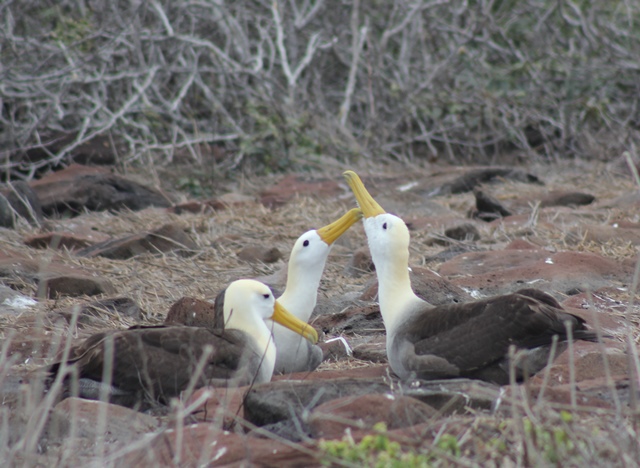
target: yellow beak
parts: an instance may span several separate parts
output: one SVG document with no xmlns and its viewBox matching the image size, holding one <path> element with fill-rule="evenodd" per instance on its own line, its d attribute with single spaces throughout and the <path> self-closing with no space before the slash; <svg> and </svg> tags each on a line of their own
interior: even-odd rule
<svg viewBox="0 0 640 468">
<path fill-rule="evenodd" d="M 355 208 L 350 210 L 340 218 L 332 223 L 319 229 L 316 231 L 321 238 L 326 244 L 330 245 L 334 242 L 355 223 L 362 218 L 362 210 Z"/>
<path fill-rule="evenodd" d="M 384 209 L 376 202 L 366 189 L 359 176 L 355 172 L 348 170 L 343 173 L 343 175 L 352 190 L 365 218 L 375 217 L 375 216 L 386 213 Z"/>
<path fill-rule="evenodd" d="M 281 304 L 275 301 L 274 313 L 271 319 L 283 326 L 301 335 L 314 344 L 318 343 L 318 336 L 316 330 L 306 323 L 300 320 L 287 311 Z"/>
</svg>

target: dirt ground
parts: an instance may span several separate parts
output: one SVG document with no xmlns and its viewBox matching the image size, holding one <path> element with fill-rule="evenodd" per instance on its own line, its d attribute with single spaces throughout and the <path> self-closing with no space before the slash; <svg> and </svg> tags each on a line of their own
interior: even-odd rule
<svg viewBox="0 0 640 468">
<path fill-rule="evenodd" d="M 171 305 L 183 296 L 211 300 L 231 281 L 241 278 L 268 278 L 285 268 L 290 249 L 297 237 L 308 229 L 320 227 L 336 219 L 356 204 L 341 175 L 343 168 L 328 168 L 321 173 L 300 175 L 307 180 L 336 180 L 341 188 L 333 195 L 300 194 L 280 207 L 268 208 L 258 202 L 261 191 L 277 182 L 281 176 L 239 179 L 208 188 L 213 196 L 231 192 L 249 196 L 256 200 L 212 212 L 175 214 L 159 208 L 150 208 L 137 212 L 90 212 L 73 219 L 47 220 L 47 229 L 66 228 L 75 223 L 114 237 L 153 229 L 168 223 L 178 223 L 200 247 L 194 255 L 186 257 L 173 253 L 140 255 L 127 260 L 111 260 L 100 257 L 81 258 L 68 251 L 39 250 L 24 246 L 23 239 L 39 230 L 23 222 L 14 230 L 1 230 L 2 244 L 13 251 L 44 262 L 53 256 L 66 265 L 82 267 L 109 279 L 119 295 L 133 299 L 143 310 L 142 323 L 161 323 Z M 640 223 L 640 201 L 616 205 L 618 198 L 639 192 L 640 188 L 623 163 L 574 162 L 555 166 L 540 165 L 524 168 L 544 181 L 544 186 L 506 180 L 485 186 L 492 196 L 535 221 L 524 231 L 521 226 L 483 229 L 475 247 L 499 250 L 514 239 L 525 239 L 551 252 L 562 251 L 593 252 L 618 262 L 633 262 L 638 256 L 637 244 L 629 239 L 590 240 L 574 236 L 576 224 L 552 230 L 536 224 L 536 195 L 543 191 L 578 191 L 595 195 L 596 201 L 587 208 L 565 208 L 581 214 L 581 218 L 593 224 L 608 225 L 613 222 Z M 40 336 L 44 345 L 17 363 L 5 354 L 0 376 L 31 371 L 47 362 L 53 352 L 49 347 L 52 337 L 72 334 L 76 342 L 103 328 L 122 328 L 135 324 L 133 319 L 111 316 L 107 322 L 70 329 L 65 321 L 52 319 L 57 311 L 95 299 L 86 297 L 65 297 L 57 299 L 37 299 L 37 289 L 26 282 L 19 287 L 20 292 L 39 301 L 33 309 L 21 315 L 0 315 L 0 326 L 5 343 L 11 333 L 34 349 Z M 438 175 L 450 172 L 452 168 L 399 166 L 355 168 L 363 177 L 373 195 L 387 210 L 408 218 L 456 216 L 463 220 L 474 206 L 473 193 L 427 197 L 427 190 L 413 190 Z M 362 292 L 374 277 L 374 272 L 351 273 L 349 267 L 353 252 L 367 244 L 362 226 L 358 224 L 340 238 L 331 253 L 318 292 L 320 302 Z M 433 240 L 443 235 L 441 227 L 437 232 L 427 229 L 412 230 L 411 264 L 438 271 L 441 262 L 427 260 L 446 248 Z M 616 424 L 628 439 L 634 431 L 634 416 L 613 416 L 601 425 L 599 436 L 602 440 L 592 443 L 601 448 L 613 437 Z M 274 263 L 248 262 L 240 259 L 236 252 L 249 245 L 276 247 L 285 257 Z M 38 452 L 36 444 L 13 436 L 4 440 L 3 449 L 17 463 L 31 464 L 28 451 Z M 371 366 L 370 362 L 351 358 L 322 363 L 317 372 Z M 191 195 L 174 189 L 175 176 L 158 170 L 157 180 L 165 181 L 160 187 L 179 201 L 191 200 Z M 468 466 L 475 464 L 472 451 L 464 452 L 470 439 L 459 440 L 458 444 L 464 448 L 458 458 L 447 463 Z M 507 458 L 490 457 L 494 465 L 522 464 L 522 455 L 501 453 Z M 625 448 L 623 457 L 629 464 L 619 459 L 613 464 L 632 466 L 637 465 L 631 448 Z M 604 463 L 611 454 L 601 453 L 601 458 L 593 458 L 591 450 L 588 456 L 579 453 L 569 460 L 573 463 L 583 458 Z M 148 175 L 140 172 L 129 175 L 135 179 L 149 181 Z M 626 300 L 637 299 L 636 291 L 630 288 Z M 9 413 L 15 413 L 27 400 L 23 398 Z M 477 423 L 486 428 L 486 416 L 478 416 Z M 33 456 L 36 465 L 47 458 L 43 455 Z M 581 439 L 585 435 L 576 430 L 570 437 Z M 5 411 L 5 424 L 16 420 Z M 636 328 L 632 333 L 637 346 L 638 332 Z M 21 439 L 24 445 L 16 448 Z M 3 431 L 11 430 L 6 424 Z"/>
</svg>

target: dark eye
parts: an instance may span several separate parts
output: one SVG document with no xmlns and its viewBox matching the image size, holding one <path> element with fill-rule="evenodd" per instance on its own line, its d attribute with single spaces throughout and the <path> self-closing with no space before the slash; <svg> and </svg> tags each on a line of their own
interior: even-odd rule
<svg viewBox="0 0 640 468">
<path fill-rule="evenodd" d="M 388 229 L 387 228 L 387 223 L 385 222 L 382 227 L 383 227 L 384 230 Z"/>
<path fill-rule="evenodd" d="M 305 240 L 303 243 L 304 248 L 305 247 L 309 246 L 309 240 Z"/>
<path fill-rule="evenodd" d="M 268 299 L 272 296 L 269 294 L 263 294 L 263 297 L 266 299 Z"/>
</svg>

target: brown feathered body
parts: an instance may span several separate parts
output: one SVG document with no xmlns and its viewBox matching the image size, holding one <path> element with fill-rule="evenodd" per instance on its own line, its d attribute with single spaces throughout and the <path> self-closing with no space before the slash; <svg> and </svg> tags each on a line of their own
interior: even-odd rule
<svg viewBox="0 0 640 468">
<path fill-rule="evenodd" d="M 387 354 L 391 368 L 401 379 L 416 378 L 431 379 L 457 377 L 471 377 L 502 384 L 509 383 L 510 369 L 516 371 L 514 376 L 518 381 L 527 375 L 536 373 L 546 365 L 550 347 L 556 335 L 561 345 L 568 339 L 567 325 L 574 339 L 597 341 L 597 334 L 586 329 L 584 320 L 565 311 L 553 297 L 539 290 L 525 289 L 513 293 L 462 304 L 432 305 L 416 296 L 412 289 L 408 269 L 410 237 L 409 230 L 401 218 L 385 212 L 366 190 L 356 173 L 348 171 L 344 174 L 363 212 L 365 230 L 378 280 L 378 296 L 387 337 Z M 511 345 L 522 358 L 513 362 L 509 361 Z"/>
<path fill-rule="evenodd" d="M 564 343 L 567 339 L 567 323 L 574 339 L 597 341 L 597 334 L 587 330 L 583 319 L 563 310 L 554 298 L 540 291 L 528 289 L 514 293 L 463 304 L 455 304 L 433 307 L 422 307 L 407 315 L 389 344 L 389 355 L 396 357 L 392 366 L 395 372 L 405 377 L 413 376 L 425 379 L 456 377 L 478 378 L 500 384 L 509 383 L 510 364 L 508 359 L 510 346 L 515 346 L 516 351 L 529 350 L 513 365 L 516 380 L 521 380 L 527 374 L 535 374 L 547 364 L 550 349 L 554 335 L 559 338 L 555 356 L 564 349 Z"/>
<path fill-rule="evenodd" d="M 187 388 L 198 388 L 204 386 L 238 386 L 269 381 L 273 373 L 276 351 L 267 322 L 276 321 L 315 342 L 318 334 L 313 329 L 287 312 L 275 299 L 267 286 L 254 280 L 239 280 L 232 283 L 218 297 L 214 312 L 218 318 L 216 328 L 173 325 L 149 326 L 135 326 L 125 330 L 99 333 L 90 337 L 77 348 L 72 349 L 69 358 L 51 364 L 46 370 L 53 378 L 63 372 L 67 395 L 77 395 L 85 398 L 98 399 L 106 396 L 110 401 L 128 406 L 149 402 L 166 403 Z"/>
<path fill-rule="evenodd" d="M 123 331 L 93 335 L 74 351 L 75 357 L 65 363 L 76 369 L 78 382 L 78 396 L 97 400 L 105 390 L 110 400 L 130 406 L 142 401 L 156 401 L 165 403 L 185 390 L 193 379 L 192 388 L 206 386 L 242 386 L 255 381 L 268 381 L 271 376 L 262 376 L 258 370 L 263 353 L 255 347 L 254 341 L 240 330 L 211 330 L 203 328 L 180 326 L 159 326 L 155 327 L 137 327 Z M 110 374 L 110 386 L 104 389 L 105 367 L 112 370 Z M 49 372 L 55 375 L 59 372 L 62 362 L 57 362 L 49 367 Z M 68 392 L 72 393 L 73 378 L 70 378 Z M 202 371 L 196 372 L 201 361 Z"/>
</svg>

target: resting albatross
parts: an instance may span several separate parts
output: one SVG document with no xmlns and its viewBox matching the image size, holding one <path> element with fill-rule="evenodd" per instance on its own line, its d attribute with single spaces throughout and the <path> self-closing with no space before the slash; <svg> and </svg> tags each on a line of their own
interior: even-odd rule
<svg viewBox="0 0 640 468">
<path fill-rule="evenodd" d="M 245 279 L 232 282 L 224 292 L 224 328 L 212 329 L 182 326 L 165 326 L 133 327 L 127 330 L 97 334 L 88 338 L 65 363 L 56 361 L 47 370 L 54 375 L 61 371 L 78 374 L 79 397 L 97 399 L 106 388 L 111 401 L 129 406 L 145 401 L 168 402 L 170 398 L 179 395 L 195 378 L 195 388 L 207 385 L 216 386 L 237 386 L 270 381 L 275 364 L 276 350 L 267 321 L 272 320 L 300 334 L 314 343 L 319 339 L 314 329 L 293 316 L 276 301 L 270 289 L 258 281 Z M 110 387 L 105 387 L 103 380 L 110 370 Z M 196 376 L 199 365 L 203 370 Z"/>
<path fill-rule="evenodd" d="M 460 377 L 476 378 L 502 384 L 509 383 L 508 351 L 512 344 L 518 349 L 532 350 L 526 371 L 532 373 L 539 371 L 546 363 L 544 356 L 555 334 L 561 342 L 567 339 L 565 322 L 569 323 L 574 339 L 597 341 L 596 333 L 587 330 L 583 319 L 564 311 L 554 298 L 541 291 L 529 289 L 468 303 L 434 306 L 416 296 L 411 287 L 408 267 L 410 235 L 406 225 L 400 218 L 385 212 L 367 191 L 357 174 L 347 170 L 344 175 L 359 204 L 364 216 L 364 226 L 379 284 L 379 303 L 386 330 L 386 349 L 390 367 L 402 380 L 414 377 L 425 379 Z M 523 377 L 523 369 L 516 369 L 518 380 Z"/>
<path fill-rule="evenodd" d="M 336 221 L 316 230 L 310 230 L 300 236 L 293 246 L 288 263 L 288 274 L 285 290 L 278 300 L 289 312 L 304 322 L 308 322 L 317 302 L 317 291 L 326 261 L 334 242 L 355 223 L 363 217 L 360 209 L 352 209 Z M 301 336 L 276 323 L 273 327 L 273 334 L 277 349 L 275 369 L 274 373 L 286 373 L 312 371 L 321 363 L 323 355 L 320 348 L 301 338 Z"/>
</svg>

